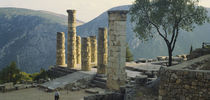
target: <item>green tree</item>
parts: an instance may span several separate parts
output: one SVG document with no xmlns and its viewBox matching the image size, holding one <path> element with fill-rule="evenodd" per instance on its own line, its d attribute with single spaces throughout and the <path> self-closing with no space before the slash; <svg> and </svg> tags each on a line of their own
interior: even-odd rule
<svg viewBox="0 0 210 100">
<path fill-rule="evenodd" d="M 20 69 L 18 69 L 15 62 L 11 62 L 10 65 L 4 68 L 0 71 L 0 77 L 1 83 L 11 82 L 16 83 L 19 81 L 20 81 L 22 75 L 20 73 Z"/>
<path fill-rule="evenodd" d="M 37 75 L 35 76 L 34 76 L 34 80 L 47 79 L 48 77 L 47 71 L 46 71 L 42 68 L 41 67 L 40 73 L 34 75 Z"/>
<path fill-rule="evenodd" d="M 190 51 L 190 55 L 193 51 L 193 46 L 191 44 Z"/>
<path fill-rule="evenodd" d="M 127 46 L 126 49 L 126 62 L 134 61 L 133 60 L 133 56 L 129 48 L 129 46 Z"/>
<path fill-rule="evenodd" d="M 130 9 L 131 19 L 131 23 L 132 21 L 135 25 L 134 32 L 138 33 L 137 36 L 142 40 L 146 40 L 151 39 L 154 35 L 155 32 L 161 36 L 163 40 L 164 40 L 166 44 L 168 49 L 169 61 L 169 66 L 173 65 L 172 64 L 172 53 L 174 49 L 176 44 L 177 38 L 179 35 L 181 29 L 188 32 L 193 31 L 196 25 L 201 25 L 206 22 L 209 21 L 209 17 L 207 15 L 207 10 L 203 7 L 198 5 L 199 1 L 200 0 L 136 0 Z"/>
</svg>

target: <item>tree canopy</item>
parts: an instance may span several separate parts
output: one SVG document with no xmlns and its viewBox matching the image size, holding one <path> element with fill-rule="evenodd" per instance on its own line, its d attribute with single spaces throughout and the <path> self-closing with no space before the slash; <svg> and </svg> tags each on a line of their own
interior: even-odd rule
<svg viewBox="0 0 210 100">
<path fill-rule="evenodd" d="M 133 57 L 133 56 L 130 50 L 128 45 L 127 44 L 126 51 L 126 62 L 129 62 L 134 60 Z"/>
<path fill-rule="evenodd" d="M 17 66 L 15 62 L 11 62 L 11 63 L 0 71 L 0 84 L 10 82 L 12 82 L 16 84 L 16 83 L 24 81 L 37 81 L 41 79 L 47 79 L 48 77 L 48 76 L 47 72 L 43 69 L 41 69 L 39 73 L 35 73 L 31 74 L 25 72 L 21 72 L 21 71 Z"/>
<path fill-rule="evenodd" d="M 172 64 L 172 53 L 175 47 L 176 42 L 180 32 L 178 31 L 183 30 L 189 32 L 193 31 L 193 30 L 196 26 L 197 25 L 201 25 L 207 22 L 209 22 L 210 18 L 207 15 L 207 10 L 203 7 L 198 5 L 199 1 L 200 0 L 136 0 L 130 9 L 131 18 L 131 22 L 133 22 L 135 26 L 134 31 L 134 32 L 138 33 L 137 36 L 142 40 L 147 40 L 153 38 L 154 34 L 155 33 L 159 34 L 165 42 L 168 48 L 169 60 L 169 66 L 173 65 Z"/>
<path fill-rule="evenodd" d="M 15 62 L 11 62 L 10 65 L 4 68 L 0 71 L 0 83 L 12 82 L 15 83 L 22 78 L 21 77 L 20 71 L 17 67 Z"/>
</svg>

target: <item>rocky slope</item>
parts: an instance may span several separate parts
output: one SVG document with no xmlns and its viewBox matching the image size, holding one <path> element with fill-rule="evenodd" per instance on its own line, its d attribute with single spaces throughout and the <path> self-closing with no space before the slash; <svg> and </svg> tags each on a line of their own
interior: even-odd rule
<svg viewBox="0 0 210 100">
<path fill-rule="evenodd" d="M 12 61 L 16 61 L 21 70 L 28 72 L 36 72 L 40 70 L 40 68 L 46 68 L 50 66 L 51 65 L 55 64 L 55 60 L 56 40 L 56 32 L 61 31 L 67 32 L 67 16 L 44 11 L 38 11 L 26 9 L 14 8 L 0 8 L 0 68 L 2 68 L 9 64 Z M 78 24 L 83 24 L 83 22 L 78 20 L 77 19 Z"/>
</svg>

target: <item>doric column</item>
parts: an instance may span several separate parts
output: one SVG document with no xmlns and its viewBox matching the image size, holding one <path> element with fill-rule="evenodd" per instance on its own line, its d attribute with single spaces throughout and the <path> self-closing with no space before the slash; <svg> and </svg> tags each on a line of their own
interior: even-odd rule
<svg viewBox="0 0 210 100">
<path fill-rule="evenodd" d="M 82 37 L 78 36 L 76 38 L 76 44 L 77 48 L 76 51 L 77 53 L 76 52 L 77 56 L 77 64 L 81 64 L 81 38 Z"/>
<path fill-rule="evenodd" d="M 76 63 L 76 23 L 75 12 L 77 11 L 73 10 L 67 10 L 68 14 L 68 47 L 67 51 L 68 49 L 67 56 L 67 64 L 68 68 L 75 68 L 77 64 Z"/>
<path fill-rule="evenodd" d="M 82 38 L 82 48 L 81 53 L 82 57 L 81 55 L 82 59 L 80 60 L 82 61 L 81 68 L 83 71 L 90 71 L 91 69 L 91 49 L 90 38 L 89 37 L 86 37 Z"/>
<path fill-rule="evenodd" d="M 57 32 L 57 38 L 56 53 L 56 64 L 57 66 L 61 65 L 65 65 L 65 33 L 63 32 Z"/>
<path fill-rule="evenodd" d="M 97 41 L 96 36 L 90 36 L 91 50 L 91 62 L 95 64 L 97 67 Z"/>
<path fill-rule="evenodd" d="M 125 71 L 125 65 L 126 47 L 126 17 L 127 11 L 119 10 L 115 11 L 109 11 L 108 14 L 109 25 L 108 29 L 109 37 L 108 47 L 109 45 L 108 54 L 108 58 L 107 75 L 107 87 L 112 90 L 119 90 L 120 88 L 120 86 L 122 86 L 126 84 L 126 79 L 127 75 Z"/>
<path fill-rule="evenodd" d="M 107 60 L 108 60 L 107 58 L 108 54 L 107 41 L 107 29 L 105 28 L 99 28 L 98 31 L 98 61 L 97 74 L 106 74 Z"/>
</svg>

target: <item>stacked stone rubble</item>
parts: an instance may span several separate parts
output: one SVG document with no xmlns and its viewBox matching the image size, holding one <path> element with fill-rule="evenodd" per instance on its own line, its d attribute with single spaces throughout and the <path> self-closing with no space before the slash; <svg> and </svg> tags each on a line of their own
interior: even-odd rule
<svg viewBox="0 0 210 100">
<path fill-rule="evenodd" d="M 94 65 L 98 66 L 97 65 L 97 41 L 96 36 L 90 36 L 91 50 L 91 62 L 95 64 Z"/>
<path fill-rule="evenodd" d="M 76 50 L 77 54 L 76 52 L 77 56 L 77 64 L 81 64 L 81 37 L 79 36 L 76 37 L 76 41 L 77 45 L 76 43 L 77 48 Z"/>
<path fill-rule="evenodd" d="M 97 74 L 106 74 L 106 70 L 107 62 L 108 58 L 107 60 L 108 53 L 107 42 L 107 29 L 105 28 L 99 28 L 98 31 L 98 61 Z"/>
<path fill-rule="evenodd" d="M 67 10 L 68 14 L 68 43 L 67 47 L 68 45 L 67 51 L 68 49 L 67 56 L 67 67 L 70 68 L 75 68 L 77 66 L 76 62 L 77 64 L 76 59 L 76 23 L 75 12 L 77 11 L 73 10 Z"/>
<path fill-rule="evenodd" d="M 56 64 L 57 66 L 61 65 L 65 65 L 65 33 L 63 32 L 57 32 L 57 38 L 56 53 Z"/>
<path fill-rule="evenodd" d="M 109 23 L 108 27 L 109 26 L 108 30 L 109 36 L 109 41 L 108 58 L 107 75 L 107 87 L 112 90 L 119 90 L 121 86 L 124 86 L 126 82 L 126 79 L 127 75 L 125 71 L 125 65 L 126 47 L 126 17 L 127 11 L 109 11 L 108 13 L 109 19 L 108 17 Z"/>
<path fill-rule="evenodd" d="M 81 69 L 84 71 L 90 71 L 91 69 L 91 49 L 90 38 L 89 37 L 86 37 L 82 38 L 82 44 L 81 57 L 82 57 L 81 62 L 82 60 Z"/>
</svg>

